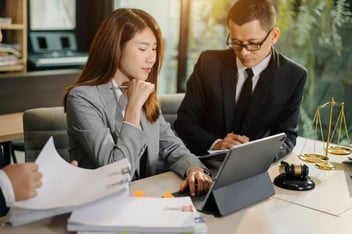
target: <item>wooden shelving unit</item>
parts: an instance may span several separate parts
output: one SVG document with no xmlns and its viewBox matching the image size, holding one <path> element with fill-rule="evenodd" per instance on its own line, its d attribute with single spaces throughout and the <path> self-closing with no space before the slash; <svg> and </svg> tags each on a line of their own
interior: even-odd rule
<svg viewBox="0 0 352 234">
<path fill-rule="evenodd" d="M 18 44 L 20 48 L 20 59 L 21 63 L 14 65 L 4 66 L 0 66 L 0 71 L 19 72 L 26 72 L 27 68 L 27 0 L 4 0 L 4 8 L 1 12 L 0 17 L 11 18 L 12 20 L 11 24 L 4 23 L 0 23 L 0 27 L 2 31 L 3 35 L 3 43 L 10 44 Z"/>
</svg>

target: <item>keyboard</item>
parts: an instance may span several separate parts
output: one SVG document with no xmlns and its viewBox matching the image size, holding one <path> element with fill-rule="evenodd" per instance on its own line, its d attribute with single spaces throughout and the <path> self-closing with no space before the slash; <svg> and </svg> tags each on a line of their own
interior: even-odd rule
<svg viewBox="0 0 352 234">
<path fill-rule="evenodd" d="M 72 66 L 80 66 L 85 64 L 88 58 L 87 53 L 75 52 L 68 52 L 62 53 L 52 52 L 54 53 L 50 53 L 40 54 L 30 55 L 29 58 L 30 61 L 34 66 L 38 68 L 47 67 L 51 67 Z"/>
</svg>

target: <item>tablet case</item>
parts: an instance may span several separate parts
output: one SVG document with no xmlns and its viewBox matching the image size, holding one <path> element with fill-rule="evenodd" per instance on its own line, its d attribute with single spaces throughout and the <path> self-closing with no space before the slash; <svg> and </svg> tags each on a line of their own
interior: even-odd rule
<svg viewBox="0 0 352 234">
<path fill-rule="evenodd" d="M 267 171 L 273 161 L 286 137 L 284 133 L 274 135 L 244 144 L 229 151 L 220 167 L 211 189 L 207 195 L 205 200 L 199 210 L 218 216 L 223 216 L 265 199 L 275 194 L 274 187 Z"/>
</svg>

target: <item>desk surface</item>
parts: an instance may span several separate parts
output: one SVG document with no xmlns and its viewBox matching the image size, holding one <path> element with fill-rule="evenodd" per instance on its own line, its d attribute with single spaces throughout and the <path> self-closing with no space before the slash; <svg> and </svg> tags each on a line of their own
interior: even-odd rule
<svg viewBox="0 0 352 234">
<path fill-rule="evenodd" d="M 22 119 L 23 113 L 21 112 L 17 113 L 5 114 L 0 115 L 0 142 L 5 142 L 20 139 L 24 138 L 23 137 L 23 117 Z"/>
<path fill-rule="evenodd" d="M 313 190 L 299 192 L 283 189 L 275 186 L 275 193 L 274 197 L 280 199 L 323 212 L 336 216 L 340 216 L 345 212 L 352 209 L 352 181 L 346 170 L 347 165 L 343 164 L 342 161 L 347 160 L 347 156 L 328 154 L 329 162 L 335 165 L 336 169 L 331 171 L 327 170 L 323 170 L 316 168 L 314 163 L 307 163 L 300 160 L 297 156 L 301 154 L 309 154 L 313 153 L 321 155 L 325 155 L 325 144 L 320 141 L 316 141 L 299 137 L 295 148 L 292 155 L 284 160 L 292 164 L 306 164 L 309 168 L 309 174 L 316 186 Z M 279 173 L 279 167 L 274 165 L 268 170 L 273 180 Z"/>
<path fill-rule="evenodd" d="M 312 177 L 319 180 L 319 182 L 314 190 L 302 192 L 290 191 L 275 187 L 276 194 L 270 198 L 224 217 L 217 218 L 210 215 L 202 214 L 206 221 L 209 234 L 221 234 L 242 233 L 249 234 L 253 233 L 270 234 L 282 233 L 289 234 L 294 234 L 298 233 L 303 234 L 346 234 L 351 232 L 352 210 L 350 204 L 352 197 L 348 194 L 339 194 L 333 189 L 347 187 L 351 187 L 351 181 L 341 180 L 340 174 L 344 172 L 338 170 L 331 172 L 322 171 L 313 169 L 313 165 L 309 165 L 310 169 L 312 168 Z M 163 195 L 165 191 L 176 192 L 182 180 L 175 174 L 171 172 L 166 173 L 133 182 L 130 189 L 131 193 L 135 190 L 143 190 L 146 196 L 155 196 L 159 197 Z M 18 227 L 2 227 L 0 231 L 5 234 L 16 233 L 34 233 L 38 234 L 67 233 L 66 226 L 67 219 L 69 215 L 65 214 L 26 225 Z M 334 215 L 334 208 L 331 213 L 324 211 L 326 206 L 320 204 L 331 204 L 332 208 L 341 201 L 348 201 L 343 212 Z M 302 138 L 299 138 L 294 152 L 284 159 L 289 162 L 302 163 L 301 161 L 296 161 L 297 155 L 302 152 Z M 278 174 L 278 163 L 274 163 L 270 169 L 269 173 L 272 179 Z M 323 192 L 330 196 L 330 200 L 325 200 L 319 199 Z M 335 159 L 330 159 L 337 161 L 342 160 L 342 157 Z M 310 201 L 310 207 L 303 203 Z"/>
</svg>

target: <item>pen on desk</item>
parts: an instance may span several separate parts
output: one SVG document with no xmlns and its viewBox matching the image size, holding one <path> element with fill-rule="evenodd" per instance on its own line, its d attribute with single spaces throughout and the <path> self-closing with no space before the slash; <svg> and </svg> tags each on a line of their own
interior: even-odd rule
<svg viewBox="0 0 352 234">
<path fill-rule="evenodd" d="M 171 210 L 176 211 L 189 212 L 193 212 L 193 206 L 191 205 L 181 205 L 183 206 L 168 207 L 164 207 L 164 209 L 162 210 L 167 211 L 173 211 Z"/>
</svg>

